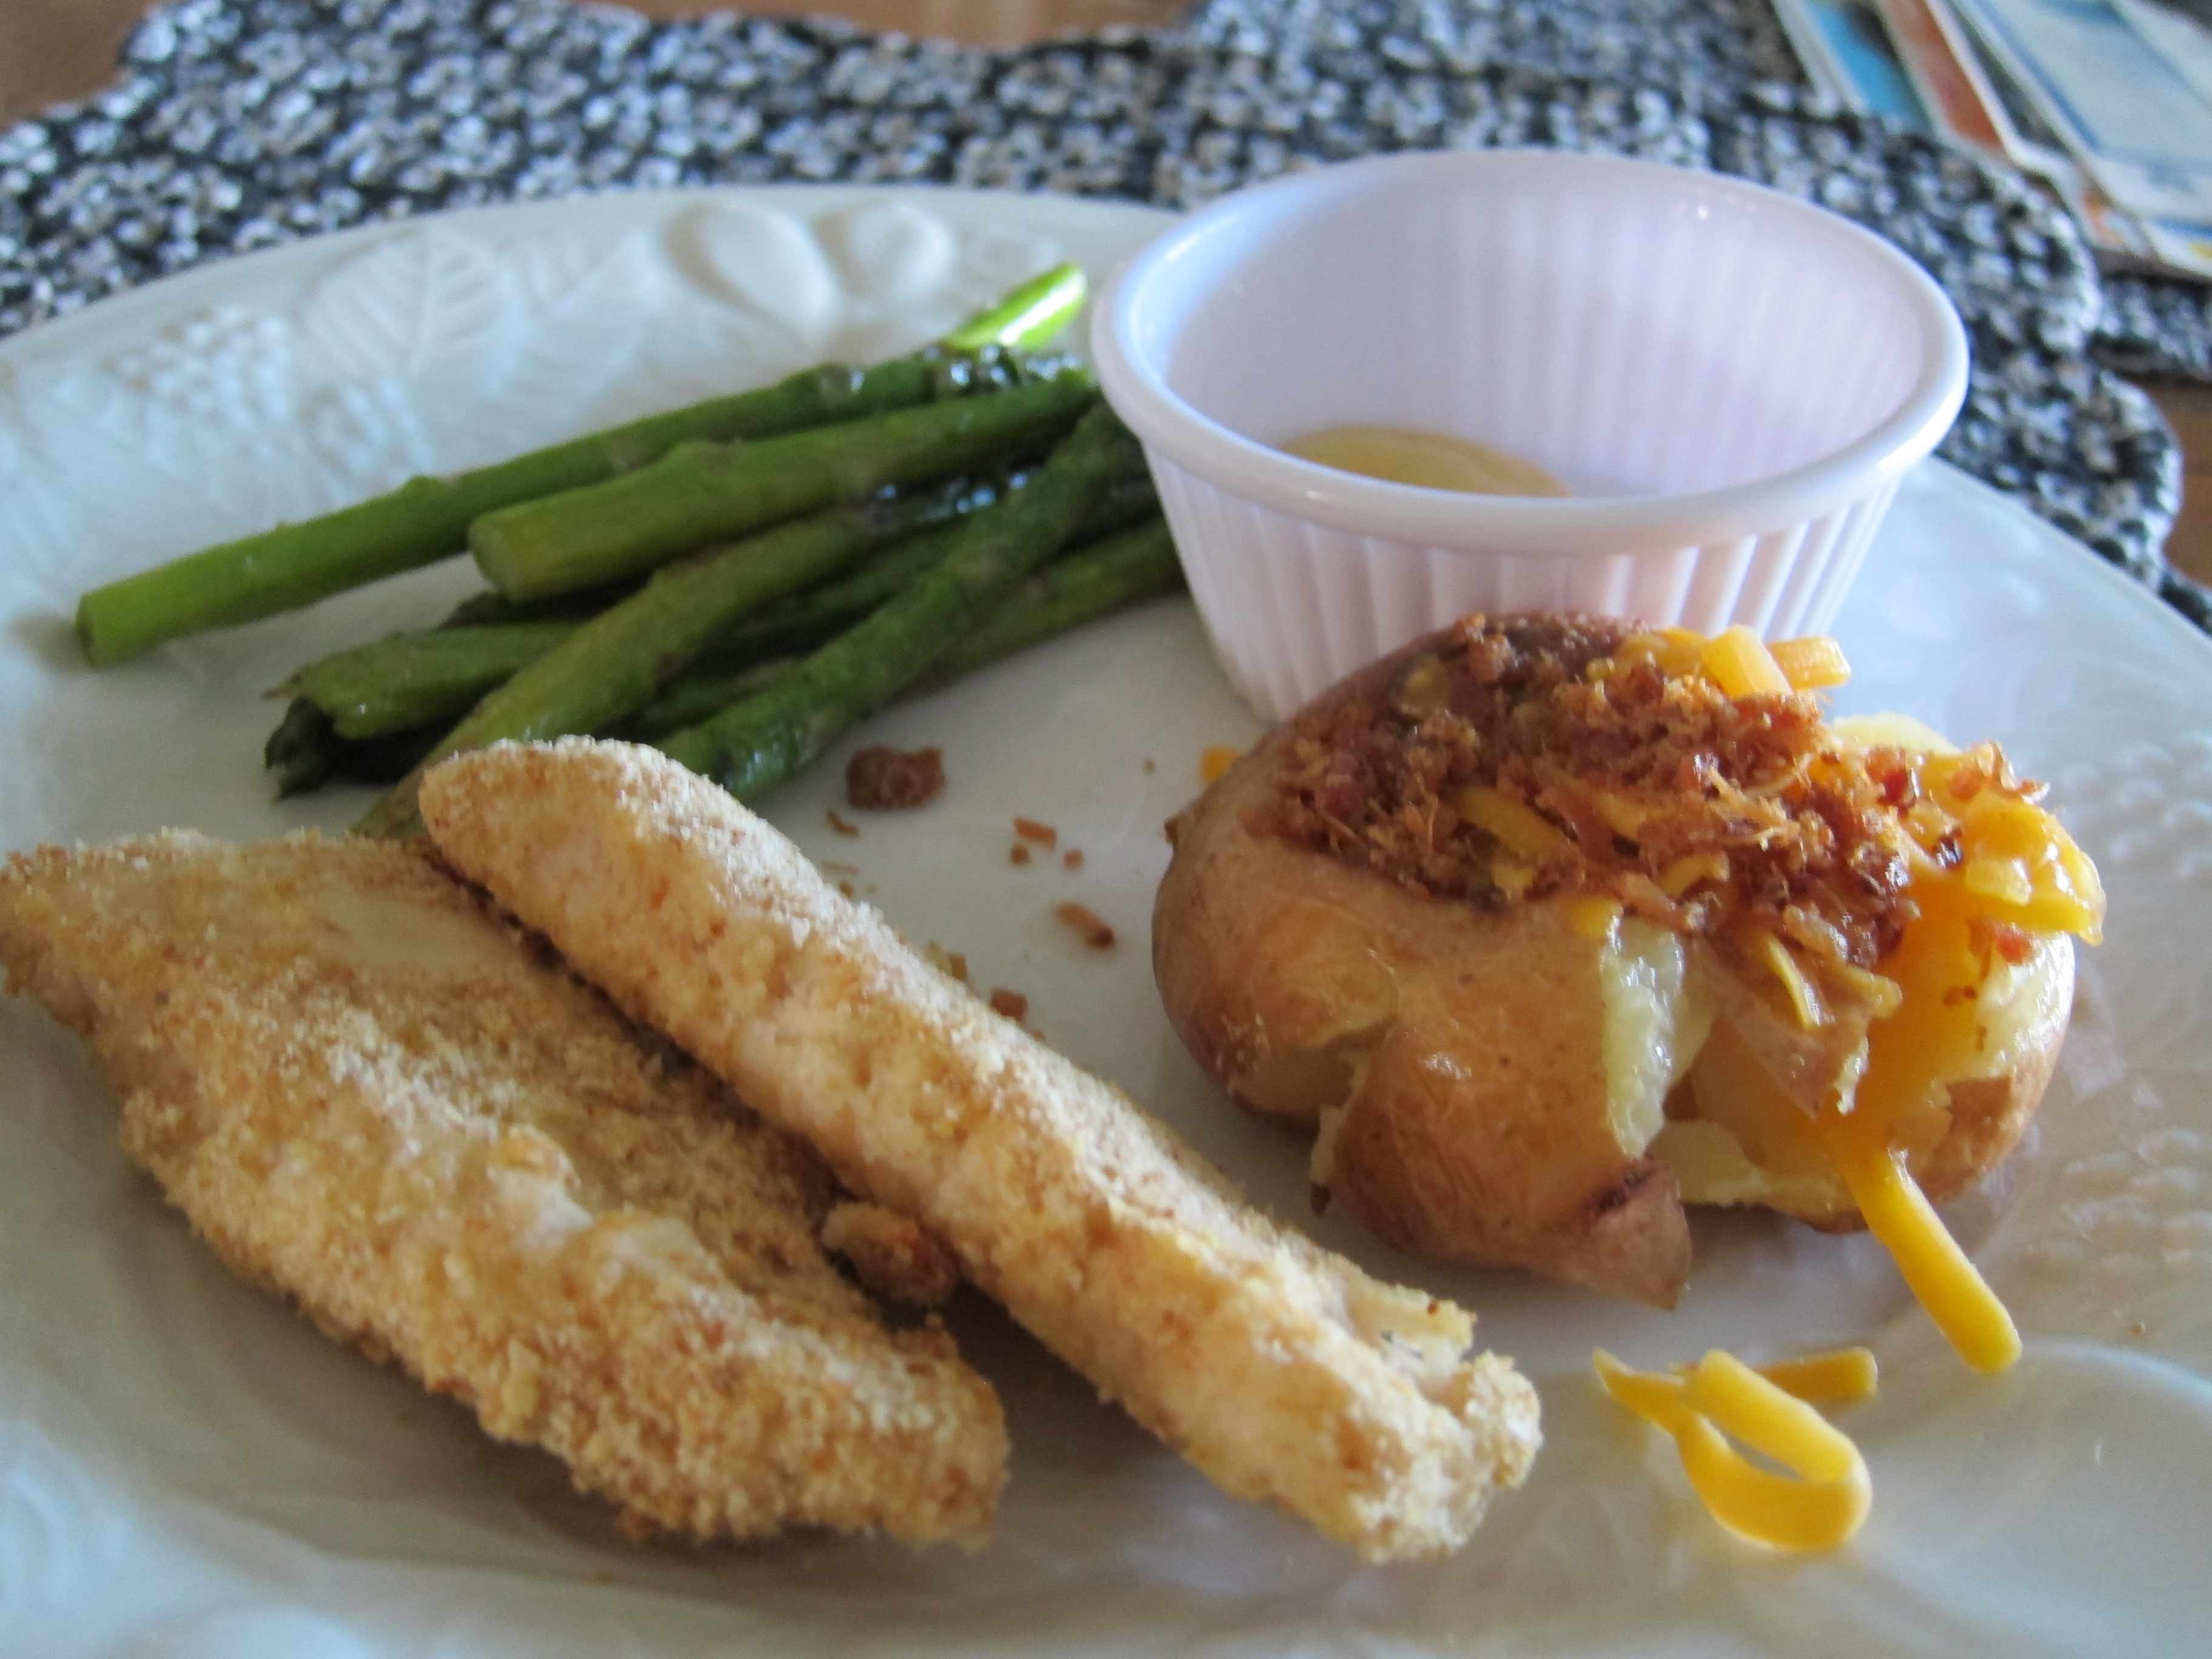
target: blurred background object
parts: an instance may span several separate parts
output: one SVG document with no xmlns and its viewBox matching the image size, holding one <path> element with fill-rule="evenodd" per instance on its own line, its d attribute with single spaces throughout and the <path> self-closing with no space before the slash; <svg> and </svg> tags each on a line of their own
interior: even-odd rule
<svg viewBox="0 0 2212 1659">
<path fill-rule="evenodd" d="M 20 119 L 56 102 L 82 97 L 98 89 L 116 74 L 118 51 L 128 33 L 146 8 L 145 0 L 0 0 L 0 125 Z"/>
<path fill-rule="evenodd" d="M 1182 0 L 826 0 L 816 5 L 728 7 L 709 0 L 639 0 L 629 9 L 661 19 L 695 16 L 714 9 L 738 9 L 776 15 L 827 15 L 866 30 L 946 39 L 975 46 L 1008 46 L 1114 27 L 1159 27 L 1174 22 L 1184 9 Z M 95 92 L 115 74 L 118 48 L 147 6 L 147 0 L 0 0 L 0 126 L 52 105 Z"/>
</svg>

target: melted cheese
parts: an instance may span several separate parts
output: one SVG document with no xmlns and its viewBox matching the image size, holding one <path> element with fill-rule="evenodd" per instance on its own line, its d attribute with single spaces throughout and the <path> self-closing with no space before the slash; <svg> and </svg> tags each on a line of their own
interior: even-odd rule
<svg viewBox="0 0 2212 1659">
<path fill-rule="evenodd" d="M 1978 1370 L 1997 1371 L 2018 1357 L 2021 1339 L 2007 1311 L 1925 1199 L 1911 1170 L 1948 1128 L 1950 1081 L 1998 1074 L 2013 1061 L 1998 1036 L 2014 969 L 2005 958 L 2044 936 L 2069 932 L 2093 944 L 2100 939 L 2106 901 L 2094 867 L 2053 817 L 2033 801 L 1990 785 L 1990 755 L 1959 751 L 1924 726 L 1899 716 L 1839 720 L 1832 729 L 1850 746 L 1900 749 L 1914 773 L 1918 805 L 1904 819 L 1917 842 L 1911 896 L 1918 911 L 1875 975 L 1850 969 L 1830 975 L 1872 1013 L 1862 1065 L 1847 1073 L 1822 1109 L 1811 1119 L 1787 1103 L 1756 1059 L 1725 1025 L 1717 1030 L 1693 1075 L 1697 1118 L 1667 1125 L 1654 1150 L 1682 1167 L 1686 1186 L 1712 1201 L 1771 1201 L 1832 1170 L 1947 1339 Z M 1698 646 L 1696 665 L 1736 696 L 1769 687 L 1775 674 L 1796 686 L 1839 683 L 1848 669 L 1828 641 L 1790 641 L 1770 653 L 1744 630 L 1732 629 Z M 1778 978 L 1800 1024 L 1809 1030 L 1827 1020 L 1816 988 L 1778 938 L 1760 930 L 1747 947 Z M 1642 636 L 1642 649 L 1663 664 L 1689 643 L 1674 635 Z"/>
<path fill-rule="evenodd" d="M 1945 1092 L 1945 1079 L 1986 1074 L 1992 1060 L 1984 997 L 2002 965 L 1990 939 L 1993 924 L 2008 924 L 2028 933 L 2073 932 L 2093 942 L 2100 933 L 2105 900 L 2094 867 L 2052 817 L 2034 804 L 1985 787 L 1959 802 L 1952 785 L 1968 757 L 1929 753 L 1915 763 L 1924 790 L 1955 817 L 1960 854 L 1954 867 L 1924 869 L 1910 887 L 1919 912 L 1881 968 L 1903 992 L 1898 1008 L 1870 1027 L 1868 1064 L 1848 1110 L 1825 1109 L 1813 1122 L 1812 1134 L 1844 1179 L 1869 1226 L 1893 1255 L 1910 1288 L 1964 1359 L 1984 1372 L 2002 1370 L 2020 1355 L 2020 1338 L 2008 1314 L 1928 1202 L 1911 1174 L 1903 1145 L 1908 1125 Z M 2023 879 L 2001 884 L 1977 875 L 1998 863 L 2012 867 Z"/>
</svg>

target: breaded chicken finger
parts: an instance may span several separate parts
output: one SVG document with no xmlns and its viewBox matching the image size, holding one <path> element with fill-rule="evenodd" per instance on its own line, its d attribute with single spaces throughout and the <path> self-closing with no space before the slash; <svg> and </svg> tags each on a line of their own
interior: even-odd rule
<svg viewBox="0 0 2212 1659">
<path fill-rule="evenodd" d="M 99 849 L 15 855 L 0 872 L 0 954 L 10 981 L 82 1036 L 123 1103 L 123 1142 L 220 1255 L 244 1277 L 287 1291 L 317 1322 L 467 1403 L 494 1436 L 546 1446 L 638 1531 L 752 1537 L 798 1523 L 976 1544 L 987 1534 L 1007 1449 L 997 1397 L 936 1330 L 896 1334 L 823 1255 L 817 1233 L 842 1194 L 804 1143 L 752 1116 L 706 1071 L 667 1054 L 423 854 L 388 843 L 301 836 L 245 848 L 172 832 Z"/>
<path fill-rule="evenodd" d="M 1504 1358 L 1467 1353 L 1474 1321 L 1457 1307 L 1382 1283 L 1259 1215 L 1173 1133 L 926 963 L 874 911 L 842 897 L 791 843 L 716 787 L 649 750 L 570 738 L 550 746 L 504 746 L 450 761 L 425 781 L 423 817 L 446 856 L 560 947 L 580 971 L 726 1078 L 766 1115 L 808 1138 L 854 1191 L 922 1222 L 1020 1322 L 1231 1492 L 1273 1498 L 1375 1560 L 1437 1555 L 1466 1540 L 1494 1491 L 1521 1480 L 1539 1443 L 1534 1392 Z"/>
</svg>

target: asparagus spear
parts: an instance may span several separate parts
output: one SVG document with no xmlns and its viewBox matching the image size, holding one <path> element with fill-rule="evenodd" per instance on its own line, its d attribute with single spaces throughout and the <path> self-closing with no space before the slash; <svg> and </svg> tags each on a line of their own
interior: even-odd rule
<svg viewBox="0 0 2212 1659">
<path fill-rule="evenodd" d="M 742 799 L 755 799 L 793 775 L 843 730 L 883 705 L 933 663 L 999 599 L 1073 538 L 1114 483 L 1139 473 L 1144 461 L 1135 441 L 1103 403 L 1086 415 L 1024 489 L 972 520 L 944 562 L 847 633 L 819 649 L 771 686 L 703 723 L 672 734 L 660 746 L 674 758 L 723 784 Z"/>
<path fill-rule="evenodd" d="M 1099 539 L 1059 556 L 1024 581 L 907 689 L 910 693 L 937 690 L 1018 652 L 1067 632 L 1126 605 L 1182 589 L 1183 576 L 1164 522 L 1155 518 L 1151 523 Z M 688 726 L 698 725 L 782 677 L 802 659 L 775 656 L 757 660 L 733 672 L 712 666 L 707 659 L 669 683 L 657 697 L 609 734 L 653 744 Z"/>
<path fill-rule="evenodd" d="M 957 640 L 912 689 L 934 690 L 1124 606 L 1183 589 L 1184 577 L 1165 520 L 1156 518 L 1147 524 L 1109 537 L 1057 559 L 1029 578 L 1001 605 Z"/>
<path fill-rule="evenodd" d="M 386 785 L 405 775 L 434 741 L 443 727 L 418 728 L 366 739 L 349 739 L 340 737 L 329 716 L 306 698 L 295 698 L 264 748 L 264 763 L 277 775 L 279 799 L 313 790 L 333 780 Z"/>
<path fill-rule="evenodd" d="M 988 345 L 1021 349 L 1046 343 L 1080 308 L 1085 287 L 1080 270 L 1064 264 L 1014 291 L 945 337 L 959 343 L 858 371 L 831 364 L 801 371 L 769 386 L 708 401 L 447 477 L 414 477 L 394 490 L 334 513 L 211 547 L 94 590 L 79 601 L 75 625 L 86 656 L 96 666 L 118 663 L 181 635 L 275 614 L 371 580 L 459 553 L 473 519 L 500 507 L 616 476 L 655 459 L 681 442 L 769 437 L 832 422 L 850 421 L 1021 375 L 1019 362 L 965 358 Z"/>
<path fill-rule="evenodd" d="M 682 445 L 647 466 L 592 485 L 515 504 L 481 517 L 470 527 L 469 543 L 484 574 L 509 599 L 531 599 L 635 575 L 703 545 L 883 488 L 946 477 L 1030 445 L 1044 445 L 1061 434 L 1094 397 L 1088 375 L 1071 368 L 1041 382 L 985 398 L 930 405 L 758 441 Z"/>
<path fill-rule="evenodd" d="M 458 603 L 437 626 L 442 629 L 502 626 L 511 623 L 561 620 L 580 621 L 597 614 L 635 592 L 639 584 L 634 580 L 602 588 L 582 590 L 537 601 L 516 602 L 487 586 Z"/>
<path fill-rule="evenodd" d="M 525 666 L 537 660 L 584 624 L 578 621 L 548 621 L 405 631 L 316 660 L 277 689 L 312 702 L 331 718 L 336 734 L 356 740 L 453 720 Z"/>
<path fill-rule="evenodd" d="M 1157 523 L 1065 553 L 1025 581 L 973 632 L 963 637 L 909 691 L 933 690 L 1000 659 L 1126 605 L 1177 589 L 1182 574 L 1164 525 Z M 278 773 L 281 796 L 299 793 L 333 779 L 389 785 L 423 760 L 446 733 L 441 724 L 364 741 L 341 738 L 323 713 L 302 698 L 295 701 L 269 744 L 268 764 Z M 651 742 L 703 720 L 769 686 L 799 664 L 798 657 L 775 657 L 736 669 L 709 672 L 703 662 L 669 683 L 650 704 L 605 730 L 635 741 Z M 949 545 L 955 532 L 921 538 Z"/>
<path fill-rule="evenodd" d="M 953 544 L 952 532 L 941 532 L 895 547 L 874 557 L 847 576 L 786 599 L 717 638 L 690 672 L 726 678 L 733 669 L 775 657 L 805 653 L 855 623 L 941 560 Z M 1158 514 L 1158 500 L 1148 476 L 1130 478 L 1111 489 L 1082 529 L 1086 539 L 1104 535 Z"/>
<path fill-rule="evenodd" d="M 430 726 L 448 727 L 490 692 L 574 635 L 584 618 L 456 624 L 451 617 L 437 628 L 401 632 L 317 659 L 276 689 L 308 701 L 329 717 L 334 736 L 353 742 Z M 957 532 L 949 529 L 893 544 L 847 575 L 770 605 L 757 618 L 724 631 L 653 700 L 664 707 L 648 729 L 661 734 L 712 714 L 735 699 L 722 689 L 746 665 L 811 651 L 864 616 L 945 556 Z M 1139 478 L 1115 490 L 1085 530 L 1107 532 L 1157 510 L 1149 479 Z M 465 614 L 498 614 L 505 601 L 480 606 L 471 599 Z M 391 782 L 408 768 L 374 781 Z"/>
<path fill-rule="evenodd" d="M 434 629 L 404 631 L 317 659 L 276 689 L 308 698 L 333 720 L 337 736 L 355 740 L 426 726 L 451 726 L 490 691 L 571 635 L 582 621 L 636 592 L 635 585 L 589 591 L 599 599 L 593 611 L 581 611 L 559 599 L 517 605 L 491 590 L 472 596 Z M 709 670 L 718 682 L 748 663 L 810 650 L 872 609 L 950 548 L 950 532 L 890 544 L 852 573 L 768 606 L 759 618 L 721 633 L 687 675 Z M 1148 483 L 1101 509 L 1100 529 L 1133 519 L 1154 502 Z M 976 507 L 1018 480 L 1010 477 L 956 487 L 960 498 Z"/>
<path fill-rule="evenodd" d="M 869 549 L 986 507 L 994 492 L 964 487 L 915 497 L 880 498 L 834 508 L 668 568 L 629 598 L 590 621 L 489 695 L 433 748 L 423 764 L 503 739 L 522 740 L 592 732 L 641 707 L 737 616 L 841 569 Z M 363 834 L 411 834 L 420 768 L 399 782 L 356 827 Z"/>
</svg>

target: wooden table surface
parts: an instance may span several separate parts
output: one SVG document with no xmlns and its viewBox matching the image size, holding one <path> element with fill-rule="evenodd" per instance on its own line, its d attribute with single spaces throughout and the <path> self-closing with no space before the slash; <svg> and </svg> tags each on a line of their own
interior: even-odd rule
<svg viewBox="0 0 2212 1659">
<path fill-rule="evenodd" d="M 50 105 L 96 91 L 113 74 L 118 48 L 146 0 L 0 0 L 0 125 Z M 951 39 L 978 45 L 1012 44 L 1120 23 L 1156 27 L 1173 21 L 1185 0 L 817 0 L 803 9 L 840 17 L 865 27 Z M 2183 511 L 2166 550 L 2174 565 L 2203 580 L 2212 581 L 2212 387 L 2182 382 L 2143 382 L 2180 434 L 2187 467 Z M 635 9 L 665 18 L 718 9 L 716 0 L 633 0 Z M 737 9 L 779 10 L 774 5 L 760 4 Z"/>
</svg>

